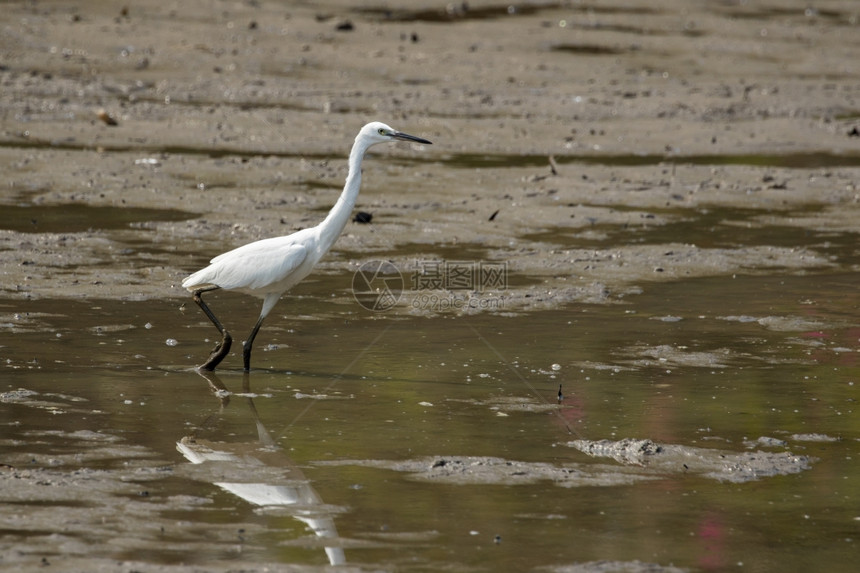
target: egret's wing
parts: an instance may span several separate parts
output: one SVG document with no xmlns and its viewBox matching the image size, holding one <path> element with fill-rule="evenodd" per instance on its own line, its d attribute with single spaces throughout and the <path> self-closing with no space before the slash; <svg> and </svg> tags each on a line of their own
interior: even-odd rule
<svg viewBox="0 0 860 573">
<path fill-rule="evenodd" d="M 307 256 L 307 249 L 299 243 L 279 244 L 269 241 L 261 241 L 234 250 L 214 258 L 212 266 L 216 276 L 212 282 L 225 289 L 245 288 L 250 289 L 260 289 L 285 279 L 300 266 Z"/>
</svg>

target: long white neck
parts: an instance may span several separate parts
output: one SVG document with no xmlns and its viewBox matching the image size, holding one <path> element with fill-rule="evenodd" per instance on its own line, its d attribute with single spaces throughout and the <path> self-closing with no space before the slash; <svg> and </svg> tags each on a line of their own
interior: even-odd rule
<svg viewBox="0 0 860 573">
<path fill-rule="evenodd" d="M 321 231 L 320 244 L 323 252 L 327 252 L 338 238 L 349 220 L 360 190 L 361 180 L 361 165 L 365 152 L 369 146 L 360 144 L 357 139 L 351 150 L 348 162 L 348 173 L 344 188 L 338 200 L 325 219 L 319 226 Z"/>
</svg>

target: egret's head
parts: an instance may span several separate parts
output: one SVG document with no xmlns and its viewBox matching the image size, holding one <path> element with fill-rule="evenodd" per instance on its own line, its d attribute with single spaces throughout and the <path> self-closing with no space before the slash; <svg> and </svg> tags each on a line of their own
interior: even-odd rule
<svg viewBox="0 0 860 573">
<path fill-rule="evenodd" d="M 368 146 L 389 141 L 399 140 L 408 141 L 425 144 L 432 144 L 430 141 L 398 131 L 381 122 L 371 122 L 364 126 L 359 133 L 357 137 L 357 141 L 363 141 Z"/>
</svg>

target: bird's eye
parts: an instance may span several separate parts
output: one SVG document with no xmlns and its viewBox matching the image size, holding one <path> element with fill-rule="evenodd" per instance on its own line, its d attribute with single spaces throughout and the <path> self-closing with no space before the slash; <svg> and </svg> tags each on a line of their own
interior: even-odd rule
<svg viewBox="0 0 860 573">
<path fill-rule="evenodd" d="M 378 131 L 379 134 L 382 135 L 386 135 L 386 132 L 384 128 L 380 128 Z"/>
</svg>

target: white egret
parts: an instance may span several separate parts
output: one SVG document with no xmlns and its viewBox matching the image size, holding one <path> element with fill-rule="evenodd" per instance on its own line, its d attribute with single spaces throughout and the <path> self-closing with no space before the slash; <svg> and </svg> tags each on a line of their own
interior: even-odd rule
<svg viewBox="0 0 860 573">
<path fill-rule="evenodd" d="M 219 289 L 232 290 L 261 297 L 263 301 L 261 313 L 248 338 L 243 344 L 244 369 L 249 372 L 252 345 L 263 321 L 283 294 L 309 274 L 321 258 L 332 246 L 346 225 L 359 193 L 361 180 L 361 164 L 367 149 L 376 144 L 398 140 L 427 144 L 432 144 L 428 140 L 400 132 L 381 122 L 371 122 L 363 127 L 356 137 L 349 156 L 346 183 L 338 200 L 325 219 L 317 226 L 301 230 L 291 235 L 260 240 L 240 247 L 213 258 L 208 266 L 192 274 L 183 281 L 182 286 L 193 293 L 193 299 L 219 331 L 222 338 L 200 369 L 213 371 L 228 353 L 232 342 L 231 336 L 202 299 L 203 293 Z"/>
</svg>

